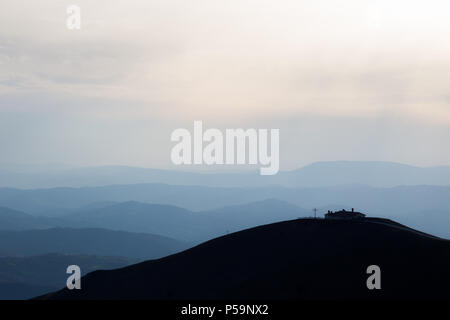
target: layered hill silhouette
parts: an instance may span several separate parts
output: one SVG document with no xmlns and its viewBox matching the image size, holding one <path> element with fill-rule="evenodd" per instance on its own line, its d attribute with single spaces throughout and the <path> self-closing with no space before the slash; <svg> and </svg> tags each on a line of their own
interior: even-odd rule
<svg viewBox="0 0 450 320">
<path fill-rule="evenodd" d="M 40 255 L 48 253 L 79 254 L 126 257 L 131 258 L 152 259 L 162 257 L 188 248 L 190 244 L 177 240 L 157 235 L 141 233 L 132 233 L 120 231 L 115 231 L 97 228 L 78 229 L 64 228 L 50 228 L 52 229 L 13 231 L 0 231 L 0 252 L 3 251 L 15 256 L 27 256 Z M 0 273 L 3 271 L 0 267 Z"/>
<path fill-rule="evenodd" d="M 0 230 L 21 230 L 34 229 L 49 228 L 49 219 L 41 217 L 36 217 L 26 213 L 8 208 L 4 207 L 0 207 Z"/>
<path fill-rule="evenodd" d="M 386 219 L 365 218 L 349 220 L 299 219 L 257 227 L 217 238 L 180 253 L 156 260 L 147 261 L 120 269 L 107 271 L 95 271 L 82 278 L 82 289 L 72 291 L 65 289 L 40 297 L 40 299 L 150 299 L 162 300 L 195 299 L 381 299 L 450 298 L 450 241 L 431 236 Z M 381 269 L 381 290 L 368 290 L 366 268 L 371 265 L 378 265 Z"/>
<path fill-rule="evenodd" d="M 259 225 L 291 219 L 310 214 L 308 211 L 286 202 L 274 199 L 269 199 L 242 205 L 230 206 L 210 211 L 195 212 L 175 206 L 145 203 L 130 201 L 121 203 L 97 202 L 73 211 L 69 214 L 57 217 L 51 217 L 35 216 L 6 208 L 0 208 L 0 229 L 11 230 L 47 229 L 55 227 L 74 228 L 103 228 L 131 232 L 157 234 L 172 238 L 190 242 L 201 242 L 231 232 L 240 230 Z"/>
<path fill-rule="evenodd" d="M 243 205 L 228 206 L 220 209 L 209 211 L 194 212 L 176 206 L 142 203 L 133 201 L 116 204 L 109 206 L 75 213 L 64 217 L 64 221 L 80 227 L 99 227 L 117 230 L 123 230 L 131 232 L 143 232 L 162 235 L 191 242 L 204 241 L 227 233 L 265 224 L 304 216 L 310 212 L 289 203 L 274 199 L 269 199 Z"/>
<path fill-rule="evenodd" d="M 195 211 L 213 210 L 230 205 L 244 205 L 248 203 L 274 198 L 306 208 L 320 207 L 332 204 L 350 204 L 383 214 L 390 209 L 403 213 L 432 209 L 443 210 L 450 207 L 450 187 L 421 185 L 413 186 L 399 186 L 391 188 L 377 188 L 366 186 L 356 185 L 314 188 L 286 188 L 277 186 L 253 188 L 216 188 L 193 186 L 182 186 L 158 184 L 139 184 L 135 185 L 116 185 L 88 188 L 62 188 L 25 190 L 0 188 L 0 206 L 22 211 L 33 215 L 58 217 L 78 212 L 80 208 L 89 210 L 92 204 L 97 204 L 97 209 L 114 203 L 131 201 L 172 205 Z"/>
<path fill-rule="evenodd" d="M 398 163 L 375 161 L 333 161 L 329 162 L 318 162 L 290 171 L 283 171 L 273 176 L 260 176 L 257 169 L 251 172 L 233 173 L 201 173 L 165 170 L 124 166 L 111 166 L 76 168 L 62 168 L 23 166 L 0 166 L 0 187 L 33 188 L 50 188 L 62 186 L 79 187 L 118 184 L 159 183 L 177 185 L 196 185 L 212 187 L 255 187 L 273 185 L 280 185 L 288 187 L 320 187 L 351 184 L 361 184 L 382 187 L 390 187 L 400 185 L 450 185 L 450 166 L 424 167 L 417 167 Z"/>
<path fill-rule="evenodd" d="M 209 211 L 218 209 L 225 206 L 240 206 L 252 202 L 258 202 L 266 199 L 273 198 L 288 202 L 303 208 L 322 208 L 337 204 L 347 207 L 363 208 L 372 215 L 382 215 L 442 237 L 450 238 L 450 231 L 448 227 L 450 220 L 450 186 L 429 186 L 425 185 L 411 186 L 399 186 L 391 188 L 377 188 L 366 186 L 343 186 L 316 188 L 288 188 L 275 186 L 255 188 L 216 188 L 192 186 L 181 186 L 157 184 L 141 184 L 137 185 L 120 185 L 89 188 L 62 188 L 29 190 L 7 189 L 0 189 L 0 206 L 6 207 L 25 212 L 34 216 L 53 216 L 54 219 L 88 210 L 97 209 L 119 202 L 127 202 L 131 201 L 147 203 L 153 203 L 177 206 L 192 211 Z M 95 207 L 89 207 L 94 203 Z"/>
</svg>

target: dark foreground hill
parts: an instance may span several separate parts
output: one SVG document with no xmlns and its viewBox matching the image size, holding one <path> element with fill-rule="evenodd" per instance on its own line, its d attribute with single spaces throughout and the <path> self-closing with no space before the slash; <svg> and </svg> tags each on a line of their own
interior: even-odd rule
<svg viewBox="0 0 450 320">
<path fill-rule="evenodd" d="M 156 260 L 149 261 L 116 270 L 93 272 L 82 278 L 82 290 L 70 291 L 66 289 L 40 297 L 44 299 L 260 299 L 373 299 L 450 298 L 450 241 L 433 237 L 402 226 L 389 220 L 377 219 L 365 219 L 350 221 L 332 220 L 298 219 L 249 229 L 212 240 L 180 253 Z M 381 269 L 381 290 L 368 290 L 366 268 L 371 265 L 378 265 Z"/>
</svg>

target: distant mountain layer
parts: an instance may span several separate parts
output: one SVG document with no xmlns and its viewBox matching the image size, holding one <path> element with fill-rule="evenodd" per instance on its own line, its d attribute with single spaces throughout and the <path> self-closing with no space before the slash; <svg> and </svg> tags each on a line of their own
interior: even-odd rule
<svg viewBox="0 0 450 320">
<path fill-rule="evenodd" d="M 74 264 L 79 266 L 83 275 L 96 270 L 102 270 L 118 268 L 135 263 L 137 259 L 130 259 L 111 257 L 80 255 L 47 254 L 45 255 L 26 257 L 0 257 L 0 300 L 23 299 L 28 299 L 38 295 L 43 294 L 51 290 L 55 290 L 66 284 L 66 280 L 69 275 L 66 272 L 68 266 Z"/>
<path fill-rule="evenodd" d="M 40 297 L 46 299 L 144 299 L 169 300 L 190 299 L 389 299 L 433 298 L 450 299 L 450 273 L 450 242 L 415 231 L 388 220 L 380 219 L 367 219 L 350 221 L 334 220 L 299 219 L 259 227 L 220 237 L 183 252 L 157 260 L 148 261 L 117 270 L 93 272 L 82 278 L 83 290 L 70 291 L 66 289 Z M 378 265 L 381 270 L 381 290 L 369 290 L 365 284 L 369 275 L 365 272 L 370 265 Z"/>
<path fill-rule="evenodd" d="M 381 162 L 336 161 L 332 162 L 317 162 L 293 171 L 285 171 L 272 176 L 261 176 L 256 168 L 253 172 L 239 173 L 199 173 L 120 166 L 113 166 L 78 168 L 38 168 L 0 167 L 0 187 L 31 188 L 74 187 L 99 186 L 117 184 L 161 183 L 176 185 L 194 185 L 216 187 L 249 187 L 275 185 L 279 185 L 291 187 L 317 187 L 354 184 L 361 184 L 380 187 L 389 187 L 401 185 L 450 185 L 450 166 L 430 167 L 424 168 L 389 162 Z M 189 166 L 181 169 L 190 170 Z"/>
<path fill-rule="evenodd" d="M 44 218 L 36 217 L 19 211 L 4 207 L 0 207 L 0 230 L 16 230 L 37 229 L 44 228 L 48 227 L 48 221 Z"/>
<path fill-rule="evenodd" d="M 157 235 L 108 230 L 104 229 L 84 229 L 54 228 L 52 229 L 16 231 L 0 231 L 0 252 L 3 251 L 15 256 L 29 256 L 50 253 L 77 254 L 126 257 L 132 258 L 151 259 L 162 257 L 185 249 L 190 245 L 180 241 Z"/>
<path fill-rule="evenodd" d="M 194 212 L 174 206 L 142 203 L 132 201 L 121 203 L 104 203 L 104 208 L 98 204 L 71 211 L 72 213 L 58 218 L 38 217 L 33 216 L 11 210 L 7 223 L 3 223 L 0 207 L 0 228 L 15 230 L 48 228 L 55 227 L 88 228 L 103 228 L 133 232 L 157 234 L 190 242 L 200 242 L 231 232 L 269 223 L 305 216 L 308 212 L 294 205 L 274 199 L 265 200 L 240 206 L 230 206 L 212 211 Z M 160 243 L 164 246 L 168 244 Z"/>
<path fill-rule="evenodd" d="M 211 211 L 228 206 L 244 206 L 248 203 L 264 201 L 270 198 L 275 198 L 309 210 L 299 216 L 311 215 L 312 208 L 319 208 L 318 214 L 322 215 L 330 209 L 354 208 L 370 215 L 388 216 L 401 222 L 443 237 L 450 238 L 450 186 L 402 186 L 390 188 L 377 188 L 365 186 L 344 186 L 313 188 L 262 187 L 256 188 L 221 188 L 165 185 L 161 184 L 141 184 L 137 185 L 122 185 L 86 188 L 63 188 L 30 190 L 8 189 L 0 189 L 0 206 L 6 207 L 35 215 L 50 215 L 55 216 L 50 225 L 68 226 L 62 221 L 56 221 L 61 217 L 89 212 L 100 211 L 107 206 L 130 201 L 177 206 L 189 210 Z M 280 214 L 284 210 L 274 210 Z M 49 223 L 48 219 L 39 223 Z M 226 232 L 227 228 L 222 228 L 221 232 Z M 267 220 L 262 223 L 276 222 Z M 256 226 L 248 224 L 244 227 Z M 239 230 L 231 227 L 231 231 Z M 157 233 L 150 230 L 144 232 Z"/>
<path fill-rule="evenodd" d="M 441 209 L 450 208 L 450 186 L 402 186 L 391 188 L 378 188 L 363 186 L 347 186 L 316 188 L 289 188 L 279 187 L 241 188 L 218 188 L 187 186 L 178 186 L 159 184 L 140 184 L 136 185 L 121 185 L 87 188 L 62 188 L 25 190 L 0 188 L 0 206 L 29 213 L 34 215 L 57 216 L 78 212 L 80 207 L 89 206 L 93 203 L 106 202 L 123 202 L 132 201 L 172 205 L 196 211 L 216 209 L 232 205 L 241 205 L 273 198 L 289 202 L 305 208 L 321 207 L 334 203 L 352 205 L 372 211 L 382 211 L 388 208 L 392 208 L 403 213 L 418 210 Z M 88 210 L 93 209 L 88 207 L 82 210 Z M 98 208 L 105 207 L 99 204 Z"/>
<path fill-rule="evenodd" d="M 304 216 L 308 212 L 294 205 L 274 199 L 261 201 L 244 205 L 230 206 L 212 211 L 194 212 L 174 206 L 150 204 L 135 202 L 126 202 L 98 209 L 73 214 L 65 217 L 66 221 L 73 221 L 74 225 L 85 226 L 95 226 L 117 230 L 124 230 L 134 232 L 144 232 L 163 235 L 174 238 L 192 242 L 201 242 L 228 233 L 260 225 Z"/>
</svg>

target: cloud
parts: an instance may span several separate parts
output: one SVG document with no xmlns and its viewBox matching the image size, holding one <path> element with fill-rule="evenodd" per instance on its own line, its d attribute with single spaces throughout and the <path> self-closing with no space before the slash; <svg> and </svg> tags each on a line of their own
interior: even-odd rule
<svg viewBox="0 0 450 320">
<path fill-rule="evenodd" d="M 450 5 L 444 0 L 424 5 L 422 1 L 345 1 L 338 6 L 331 0 L 303 2 L 287 0 L 281 3 L 267 0 L 217 1 L 193 0 L 145 1 L 135 0 L 99 1 L 79 0 L 83 27 L 78 32 L 66 29 L 66 7 L 73 3 L 69 1 L 50 1 L 3 0 L 0 5 L 0 110 L 3 120 L 21 113 L 45 114 L 52 118 L 70 122 L 71 117 L 93 121 L 105 137 L 116 134 L 112 125 L 134 121 L 144 128 L 143 120 L 164 129 L 164 133 L 200 119 L 215 126 L 237 126 L 250 127 L 252 123 L 260 121 L 270 128 L 277 127 L 276 118 L 286 130 L 309 118 L 328 137 L 337 131 L 349 133 L 342 137 L 356 142 L 347 126 L 360 126 L 358 135 L 368 139 L 365 154 L 377 156 L 368 149 L 378 148 L 387 161 L 416 156 L 411 145 L 400 156 L 394 148 L 380 147 L 388 138 L 375 134 L 377 125 L 386 124 L 385 130 L 398 126 L 410 129 L 415 125 L 440 128 L 450 123 L 449 95 L 447 85 L 450 81 L 449 40 L 450 20 L 446 17 Z M 323 144 L 322 152 L 316 152 L 317 145 L 304 142 L 311 159 L 341 157 L 339 150 L 330 150 Z M 166 150 L 164 135 L 149 127 L 143 131 L 150 135 L 163 135 L 155 143 L 155 150 Z M 76 159 L 94 159 L 95 145 L 87 140 L 83 140 L 88 146 Z M 31 121 L 21 123 L 23 130 L 31 133 L 35 124 Z M 127 126 L 123 133 L 130 142 L 136 132 Z M 436 133 L 436 139 L 447 137 L 446 131 L 428 131 Z M 399 131 L 392 129 L 393 140 L 402 141 Z M 428 150 L 431 159 L 442 152 Z M 142 153 L 136 143 L 134 153 L 136 157 Z M 301 162 L 295 151 L 291 151 L 294 161 Z M 21 152 L 11 150 L 12 144 L 8 149 L 20 159 Z M 74 128 L 85 129 L 80 119 Z M 346 123 L 345 127 L 333 127 L 335 123 Z M 307 125 L 309 132 L 317 132 L 312 126 Z M 120 153 L 111 157 L 120 161 Z M 297 134 L 312 135 L 300 130 Z M 30 133 L 26 141 L 34 140 Z"/>
</svg>

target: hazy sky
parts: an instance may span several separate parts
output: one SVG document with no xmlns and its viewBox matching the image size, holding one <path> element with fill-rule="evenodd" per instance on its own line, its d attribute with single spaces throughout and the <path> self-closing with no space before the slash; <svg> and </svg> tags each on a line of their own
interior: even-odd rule
<svg viewBox="0 0 450 320">
<path fill-rule="evenodd" d="M 0 163 L 66 163 L 78 165 L 122 164 L 149 167 L 170 167 L 170 133 L 177 128 L 184 127 L 192 130 L 193 120 L 203 120 L 205 127 L 232 128 L 280 128 L 281 169 L 291 169 L 315 161 L 338 160 L 375 160 L 394 161 L 423 166 L 450 164 L 450 25 L 448 1 L 344 1 L 189 0 L 105 0 L 53 1 L 1 0 L 0 8 Z M 71 3 L 81 6 L 81 30 L 67 30 L 66 25 L 66 9 Z"/>
</svg>

